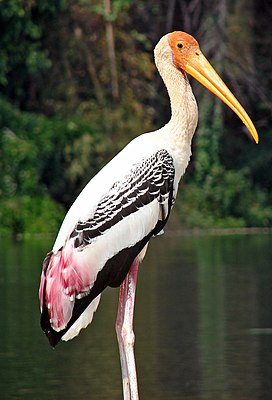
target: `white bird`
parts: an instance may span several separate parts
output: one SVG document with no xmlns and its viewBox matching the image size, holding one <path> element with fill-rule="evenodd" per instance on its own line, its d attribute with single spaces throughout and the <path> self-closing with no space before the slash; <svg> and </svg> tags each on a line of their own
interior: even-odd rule
<svg viewBox="0 0 272 400">
<path fill-rule="evenodd" d="M 138 136 L 133 140 L 102 169 L 85 187 L 69 210 L 63 222 L 53 248 L 44 261 L 40 287 L 41 325 L 52 346 L 56 345 L 60 339 L 67 341 L 79 334 L 80 330 L 90 324 L 99 302 L 101 293 L 107 286 L 116 287 L 121 286 L 116 328 L 119 346 L 123 380 L 124 399 L 138 399 L 137 377 L 134 356 L 133 311 L 138 267 L 144 256 L 150 239 L 161 232 L 168 219 L 177 194 L 179 182 L 185 171 L 191 157 L 191 141 L 197 125 L 198 116 L 197 105 L 186 74 L 189 73 L 227 104 L 243 121 L 257 143 L 258 135 L 249 116 L 223 82 L 201 52 L 197 41 L 191 36 L 183 32 L 173 32 L 162 37 L 155 48 L 155 62 L 159 72 L 167 88 L 170 99 L 172 115 L 170 121 L 161 129 Z"/>
</svg>

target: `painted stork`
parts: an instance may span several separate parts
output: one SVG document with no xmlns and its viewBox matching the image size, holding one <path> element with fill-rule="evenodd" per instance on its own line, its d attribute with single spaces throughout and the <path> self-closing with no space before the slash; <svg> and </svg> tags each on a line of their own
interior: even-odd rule
<svg viewBox="0 0 272 400">
<path fill-rule="evenodd" d="M 167 88 L 170 99 L 172 115 L 170 121 L 161 129 L 138 136 L 133 140 L 102 169 L 86 186 L 72 205 L 63 222 L 52 250 L 44 260 L 40 286 L 41 326 L 53 347 L 61 340 L 67 341 L 78 335 L 81 329 L 90 324 L 99 302 L 101 293 L 107 286 L 114 287 L 120 286 L 120 294 L 116 326 L 122 371 L 124 399 L 138 399 L 137 381 L 134 354 L 133 311 L 138 267 L 145 254 L 150 238 L 161 233 L 168 219 L 177 194 L 179 181 L 185 172 L 191 155 L 191 141 L 197 125 L 198 116 L 197 105 L 186 74 L 190 74 L 228 105 L 240 118 L 246 126 L 254 139 L 258 144 L 258 134 L 249 116 L 218 75 L 201 52 L 197 41 L 186 32 L 172 32 L 162 37 L 155 48 L 155 62 L 159 72 Z"/>
</svg>

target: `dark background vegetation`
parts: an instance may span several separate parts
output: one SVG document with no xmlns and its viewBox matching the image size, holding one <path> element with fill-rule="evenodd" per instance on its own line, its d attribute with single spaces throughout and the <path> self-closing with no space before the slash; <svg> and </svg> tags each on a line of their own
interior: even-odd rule
<svg viewBox="0 0 272 400">
<path fill-rule="evenodd" d="M 0 172 L 0 232 L 6 234 L 55 232 L 66 210 L 87 181 L 122 147 L 135 136 L 145 131 L 156 129 L 167 122 L 169 115 L 169 103 L 167 95 L 153 62 L 153 48 L 162 35 L 170 31 L 181 30 L 189 32 L 197 38 L 204 53 L 251 115 L 260 135 L 260 144 L 256 146 L 236 116 L 196 82 L 192 83 L 199 106 L 199 127 L 194 139 L 192 160 L 181 187 L 174 218 L 181 227 L 242 227 L 251 226 L 270 227 L 272 223 L 272 172 L 272 102 L 271 98 L 272 80 L 272 5 L 270 0 L 174 0 L 168 1 L 96 0 L 12 0 L 0 2 Z"/>
</svg>

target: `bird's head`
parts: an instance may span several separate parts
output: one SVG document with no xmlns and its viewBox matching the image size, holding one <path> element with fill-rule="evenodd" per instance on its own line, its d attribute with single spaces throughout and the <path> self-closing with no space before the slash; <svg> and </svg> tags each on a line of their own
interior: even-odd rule
<svg viewBox="0 0 272 400">
<path fill-rule="evenodd" d="M 184 32 L 177 31 L 168 34 L 163 37 L 162 46 L 165 50 L 164 55 L 166 57 L 172 56 L 172 61 L 176 68 L 182 72 L 184 71 L 192 76 L 223 101 L 235 112 L 245 125 L 251 134 L 257 144 L 259 140 L 257 131 L 250 118 L 244 109 L 219 76 L 200 50 L 198 42 L 190 35 Z"/>
</svg>

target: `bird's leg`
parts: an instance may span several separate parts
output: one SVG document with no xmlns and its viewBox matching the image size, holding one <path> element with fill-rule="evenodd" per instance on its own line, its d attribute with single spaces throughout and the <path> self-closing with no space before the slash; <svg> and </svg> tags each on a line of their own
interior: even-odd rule
<svg viewBox="0 0 272 400">
<path fill-rule="evenodd" d="M 136 368 L 134 353 L 134 346 L 135 338 L 133 330 L 133 320 L 136 286 L 138 269 L 139 265 L 139 260 L 136 259 L 132 264 L 129 273 L 123 282 L 120 287 L 120 291 L 116 328 L 117 336 L 119 347 L 122 375 L 124 400 L 138 400 L 138 390 Z"/>
</svg>

